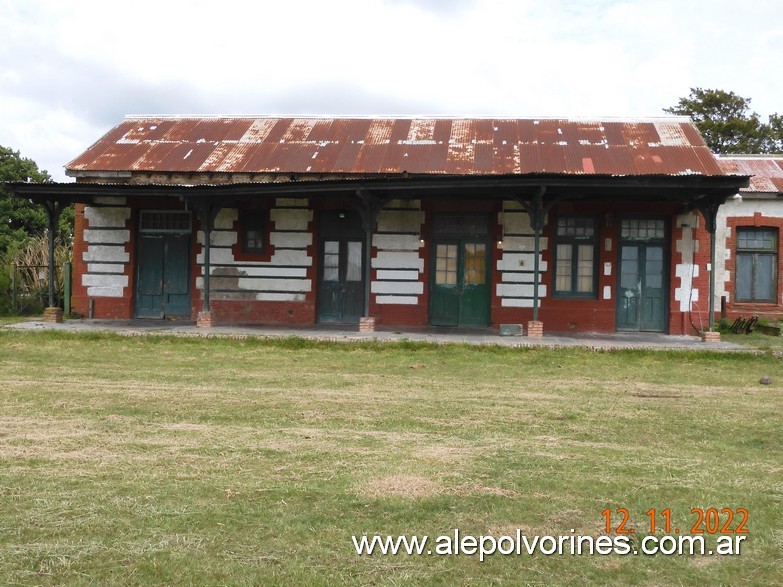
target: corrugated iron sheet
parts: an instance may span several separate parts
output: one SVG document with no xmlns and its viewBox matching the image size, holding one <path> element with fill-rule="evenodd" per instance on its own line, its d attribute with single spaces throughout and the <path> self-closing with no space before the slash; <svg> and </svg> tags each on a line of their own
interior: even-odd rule
<svg viewBox="0 0 783 587">
<path fill-rule="evenodd" d="M 66 166 L 68 171 L 84 174 L 95 172 L 335 174 L 365 176 L 379 174 L 450 174 L 479 175 L 524 174 L 689 175 L 725 175 L 691 122 L 683 118 L 666 118 L 636 121 L 595 121 L 555 119 L 339 118 L 189 117 L 131 117 L 124 120 Z"/>
<path fill-rule="evenodd" d="M 783 156 L 724 156 L 718 156 L 718 162 L 720 166 L 727 174 L 740 175 L 750 175 L 749 187 L 740 189 L 742 192 L 753 193 L 774 193 L 783 194 Z"/>
</svg>

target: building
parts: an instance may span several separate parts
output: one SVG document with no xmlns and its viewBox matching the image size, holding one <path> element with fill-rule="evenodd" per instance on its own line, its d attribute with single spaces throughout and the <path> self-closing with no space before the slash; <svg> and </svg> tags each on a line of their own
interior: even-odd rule
<svg viewBox="0 0 783 587">
<path fill-rule="evenodd" d="M 721 304 L 722 313 L 730 318 L 758 316 L 764 318 L 783 319 L 783 278 L 779 265 L 783 248 L 780 235 L 783 222 L 783 156 L 753 155 L 718 156 L 719 165 L 728 173 L 751 176 L 750 183 L 720 208 L 718 215 L 716 274 L 716 295 Z"/>
<path fill-rule="evenodd" d="M 146 116 L 126 118 L 65 167 L 76 183 L 11 186 L 17 195 L 46 203 L 56 213 L 57 206 L 77 202 L 72 309 L 81 314 L 104 318 L 185 318 L 206 326 L 217 323 L 307 324 L 361 322 L 364 328 L 417 326 L 474 327 L 525 324 L 532 336 L 546 330 L 591 332 L 648 331 L 676 334 L 692 332 L 694 304 L 707 304 L 710 293 L 710 254 L 719 206 L 749 183 L 747 174 L 722 168 L 689 119 L 601 120 L 530 119 L 187 117 Z"/>
</svg>

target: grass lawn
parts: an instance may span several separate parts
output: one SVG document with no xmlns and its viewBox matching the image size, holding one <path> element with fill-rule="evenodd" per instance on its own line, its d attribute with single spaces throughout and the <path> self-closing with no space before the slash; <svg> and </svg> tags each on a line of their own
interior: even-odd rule
<svg viewBox="0 0 783 587">
<path fill-rule="evenodd" d="M 0 331 L 0 574 L 3 584 L 434 585 L 783 585 L 783 361 L 775 356 L 715 353 L 518 349 L 408 343 L 317 343 L 299 339 L 245 340 Z M 747 536 L 739 556 L 527 555 L 491 556 L 357 555 L 351 537 L 362 535 L 461 535 L 581 535 L 597 537 L 605 533 L 604 512 L 627 508 L 634 547 L 651 531 L 646 511 L 670 509 L 672 525 L 687 535 L 697 520 L 692 508 L 748 509 Z M 705 533 L 707 544 L 714 547 L 718 536 Z M 771 386 L 758 383 L 764 374 L 773 378 Z"/>
</svg>

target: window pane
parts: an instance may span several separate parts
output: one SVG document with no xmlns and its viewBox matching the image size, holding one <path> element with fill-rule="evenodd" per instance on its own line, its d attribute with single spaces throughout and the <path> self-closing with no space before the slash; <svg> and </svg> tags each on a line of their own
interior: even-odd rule
<svg viewBox="0 0 783 587">
<path fill-rule="evenodd" d="M 456 285 L 457 281 L 457 245 L 453 244 L 438 244 L 436 248 L 436 285 Z"/>
<path fill-rule="evenodd" d="M 621 224 L 621 238 L 626 239 L 637 240 L 663 239 L 665 236 L 665 221 L 662 219 L 637 219 L 631 218 L 629 219 L 622 219 Z"/>
<path fill-rule="evenodd" d="M 756 269 L 754 282 L 755 290 L 755 299 L 761 301 L 775 301 L 775 264 L 776 256 L 765 254 L 756 254 Z"/>
<path fill-rule="evenodd" d="M 561 292 L 570 292 L 572 289 L 572 252 L 573 248 L 571 244 L 557 244 L 556 275 L 556 291 Z"/>
<path fill-rule="evenodd" d="M 324 260 L 323 277 L 324 281 L 339 281 L 339 242 L 335 241 L 326 241 L 324 244 Z"/>
<path fill-rule="evenodd" d="M 738 240 L 737 245 L 739 249 L 748 250 L 764 250 L 775 251 L 777 248 L 777 237 L 775 229 L 738 229 Z"/>
<path fill-rule="evenodd" d="M 464 259 L 465 269 L 464 284 L 484 284 L 486 281 L 486 244 L 482 243 L 465 243 L 464 248 L 465 261 Z"/>
<path fill-rule="evenodd" d="M 362 276 L 361 272 L 362 264 L 362 243 L 359 241 L 349 241 L 347 244 L 347 256 L 346 281 L 350 281 L 357 282 L 362 281 Z"/>
<path fill-rule="evenodd" d="M 622 246 L 621 262 L 620 287 L 624 289 L 638 289 L 639 283 L 639 277 L 638 272 L 639 268 L 638 257 L 638 249 L 634 246 Z"/>
<path fill-rule="evenodd" d="M 735 280 L 736 296 L 738 300 L 752 300 L 752 289 L 753 279 L 752 274 L 753 258 L 753 254 L 738 254 L 736 260 L 736 276 Z"/>
<path fill-rule="evenodd" d="M 594 271 L 594 262 L 593 264 L 594 249 L 593 245 L 578 245 L 578 252 L 577 279 L 577 292 L 582 293 L 590 293 L 593 291 Z"/>
<path fill-rule="evenodd" d="M 557 234 L 560 237 L 570 237 L 584 239 L 595 237 L 595 219 L 591 217 L 561 217 L 558 219 Z"/>
</svg>

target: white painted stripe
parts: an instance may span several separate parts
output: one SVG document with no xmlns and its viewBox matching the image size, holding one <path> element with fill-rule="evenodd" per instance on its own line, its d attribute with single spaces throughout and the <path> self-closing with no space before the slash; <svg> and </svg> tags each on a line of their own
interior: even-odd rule
<svg viewBox="0 0 783 587">
<path fill-rule="evenodd" d="M 379 269 L 416 269 L 423 273 L 424 267 L 424 260 L 419 257 L 419 253 L 391 252 L 387 252 L 379 251 L 377 257 L 372 260 L 372 267 Z"/>
<path fill-rule="evenodd" d="M 91 263 L 87 265 L 87 272 L 92 274 L 97 273 L 123 273 L 125 269 L 126 265 L 124 264 L 111 264 Z"/>
<path fill-rule="evenodd" d="M 129 208 L 112 208 L 86 207 L 84 211 L 84 216 L 88 221 L 91 228 L 101 227 L 104 228 L 125 228 L 126 221 L 130 218 L 131 212 Z"/>
<path fill-rule="evenodd" d="M 87 250 L 83 255 L 83 262 L 97 261 L 119 263 L 125 263 L 129 261 L 129 254 L 125 251 L 123 246 L 99 245 L 89 245 Z"/>
<path fill-rule="evenodd" d="M 377 271 L 377 276 L 378 280 L 401 280 L 418 281 L 420 274 L 418 270 L 384 270 L 382 269 Z"/>
<path fill-rule="evenodd" d="M 380 234 L 373 234 L 373 245 L 381 250 L 416 251 L 418 251 L 422 245 L 418 236 L 414 235 Z"/>
<path fill-rule="evenodd" d="M 423 294 L 424 288 L 424 284 L 420 282 L 390 282 L 376 281 L 371 283 L 371 289 L 372 293 L 383 294 L 394 294 L 411 295 L 409 294 L 419 295 Z"/>
<path fill-rule="evenodd" d="M 382 305 L 418 305 L 418 298 L 414 296 L 409 297 L 403 296 L 376 296 L 375 300 L 377 304 Z"/>
<path fill-rule="evenodd" d="M 95 230 L 87 229 L 83 231 L 84 240 L 90 244 L 124 244 L 130 241 L 130 230 Z"/>
</svg>

